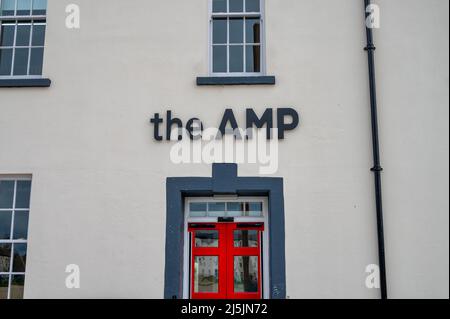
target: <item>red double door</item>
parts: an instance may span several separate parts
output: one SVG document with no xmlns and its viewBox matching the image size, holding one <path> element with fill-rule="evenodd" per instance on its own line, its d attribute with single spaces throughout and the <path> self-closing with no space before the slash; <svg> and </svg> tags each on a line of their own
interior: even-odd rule
<svg viewBox="0 0 450 319">
<path fill-rule="evenodd" d="M 193 223 L 189 225 L 191 252 L 191 263 L 190 267 L 191 277 L 191 299 L 262 299 L 261 254 L 262 235 L 264 224 L 236 223 Z"/>
</svg>

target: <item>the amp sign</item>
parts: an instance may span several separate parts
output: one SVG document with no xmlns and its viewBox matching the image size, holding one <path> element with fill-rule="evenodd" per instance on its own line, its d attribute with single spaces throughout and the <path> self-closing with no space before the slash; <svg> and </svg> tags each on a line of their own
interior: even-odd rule
<svg viewBox="0 0 450 319">
<path fill-rule="evenodd" d="M 246 109 L 246 114 L 245 129 L 239 127 L 238 122 L 232 109 L 226 109 L 217 130 L 222 136 L 229 134 L 239 135 L 239 137 L 246 136 L 246 138 L 251 138 L 251 131 L 256 128 L 259 129 L 266 127 L 268 140 L 272 139 L 273 135 L 277 135 L 278 139 L 283 140 L 285 137 L 285 132 L 293 130 L 298 127 L 300 119 L 298 112 L 292 108 L 278 108 L 276 111 L 276 118 L 274 118 L 274 109 L 268 107 L 263 114 L 259 116 L 253 109 Z M 182 120 L 173 116 L 172 111 L 168 110 L 165 119 L 157 112 L 150 120 L 153 125 L 153 133 L 155 141 L 164 141 L 162 125 L 165 124 L 165 138 L 167 141 L 174 140 L 183 140 L 182 130 L 187 131 L 188 135 L 191 139 L 201 138 L 204 127 L 203 123 L 199 118 L 195 117 L 188 120 L 184 128 Z M 179 134 L 174 137 L 173 132 L 178 129 Z M 277 134 L 271 134 L 274 130 Z M 274 125 L 276 120 L 276 130 Z"/>
</svg>

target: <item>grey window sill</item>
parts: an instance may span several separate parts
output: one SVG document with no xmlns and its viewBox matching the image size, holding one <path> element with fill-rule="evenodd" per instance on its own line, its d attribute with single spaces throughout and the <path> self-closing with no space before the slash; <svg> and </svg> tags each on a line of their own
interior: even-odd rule
<svg viewBox="0 0 450 319">
<path fill-rule="evenodd" d="M 49 87 L 51 84 L 51 80 L 47 78 L 25 79 L 27 78 L 23 79 L 0 79 L 0 88 L 5 87 L 9 88 L 16 87 Z"/>
<path fill-rule="evenodd" d="M 197 77 L 197 86 L 222 85 L 275 85 L 276 81 L 275 76 L 235 76 L 237 77 L 229 76 L 219 76 L 215 77 Z"/>
</svg>

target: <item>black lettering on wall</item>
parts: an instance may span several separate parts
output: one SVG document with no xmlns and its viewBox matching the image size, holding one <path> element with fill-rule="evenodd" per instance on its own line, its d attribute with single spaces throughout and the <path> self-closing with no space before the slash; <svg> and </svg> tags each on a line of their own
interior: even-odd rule
<svg viewBox="0 0 450 319">
<path fill-rule="evenodd" d="M 201 121 L 197 118 L 193 118 L 189 120 L 186 125 L 186 128 L 189 133 L 190 139 L 193 140 L 197 140 L 201 138 L 201 132 L 203 132 L 203 125 Z M 196 125 L 194 128 L 194 123 L 196 123 Z"/>
<path fill-rule="evenodd" d="M 171 111 L 167 111 L 167 121 L 166 134 L 166 138 L 169 142 L 171 138 L 172 125 L 177 125 L 179 131 L 178 136 L 178 141 L 181 141 L 182 139 L 181 129 L 183 128 L 183 124 L 181 120 L 177 118 L 172 118 L 172 113 Z"/>
<path fill-rule="evenodd" d="M 284 135 L 286 130 L 287 131 L 294 130 L 299 124 L 299 116 L 297 112 L 293 109 L 291 108 L 279 108 L 277 114 L 278 139 L 283 140 L 285 135 Z M 286 124 L 285 120 L 287 116 L 291 118 L 291 122 Z"/>
<path fill-rule="evenodd" d="M 157 141 L 161 141 L 163 140 L 163 136 L 160 135 L 159 130 L 159 125 L 163 123 L 163 119 L 161 118 L 159 113 L 155 113 L 154 117 L 150 119 L 150 121 L 153 125 L 154 123 L 154 139 Z"/>
<path fill-rule="evenodd" d="M 272 139 L 271 129 L 273 128 L 273 110 L 269 107 L 264 113 L 261 118 L 259 118 L 253 109 L 247 109 L 246 112 L 246 124 L 247 134 L 250 134 L 251 130 L 254 126 L 259 129 L 264 127 L 264 125 L 266 125 L 267 133 L 267 140 Z"/>
<path fill-rule="evenodd" d="M 238 124 L 235 117 L 232 109 L 226 109 L 226 110 L 222 119 L 222 121 L 220 125 L 219 130 L 223 136 L 227 133 L 226 131 L 228 123 L 230 124 L 234 135 L 235 130 L 238 129 Z"/>
</svg>

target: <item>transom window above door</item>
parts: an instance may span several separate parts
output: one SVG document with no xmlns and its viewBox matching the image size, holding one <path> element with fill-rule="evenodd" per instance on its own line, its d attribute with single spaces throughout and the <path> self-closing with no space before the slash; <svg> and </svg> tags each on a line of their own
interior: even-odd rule
<svg viewBox="0 0 450 319">
<path fill-rule="evenodd" d="M 190 218 L 210 217 L 264 217 L 263 208 L 263 201 L 239 201 L 227 202 L 215 201 L 213 202 L 190 202 L 189 204 L 188 213 Z"/>
<path fill-rule="evenodd" d="M 219 76 L 228 75 L 232 76 L 241 75 L 260 75 L 264 74 L 263 55 L 263 0 L 211 0 L 211 43 L 210 47 L 211 65 L 211 74 Z"/>
</svg>

